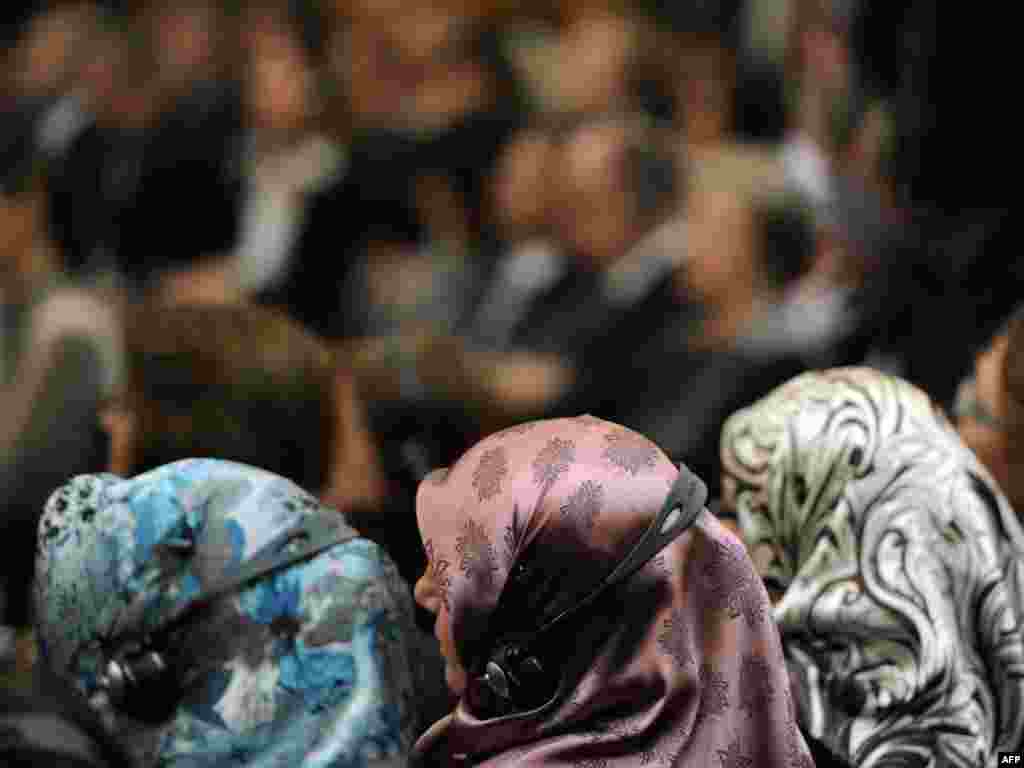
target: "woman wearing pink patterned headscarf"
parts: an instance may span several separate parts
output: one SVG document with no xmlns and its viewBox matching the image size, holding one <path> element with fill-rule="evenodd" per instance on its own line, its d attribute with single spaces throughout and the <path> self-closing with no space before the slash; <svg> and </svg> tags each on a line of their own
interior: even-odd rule
<svg viewBox="0 0 1024 768">
<path fill-rule="evenodd" d="M 540 653 L 544 674 L 532 684 L 548 691 L 526 708 L 495 699 L 483 674 L 497 647 L 512 638 L 527 636 L 591 592 L 628 553 L 659 514 L 679 471 L 655 445 L 634 431 L 587 416 L 522 424 L 489 437 L 467 452 L 451 470 L 438 470 L 423 481 L 417 497 L 418 522 L 430 562 L 416 589 L 417 602 L 437 615 L 436 633 L 447 660 L 447 683 L 460 700 L 454 712 L 431 728 L 419 741 L 414 758 L 422 765 L 613 767 L 642 765 L 732 768 L 804 768 L 814 767 L 795 721 L 779 637 L 771 620 L 767 595 L 741 543 L 707 512 L 633 576 L 572 622 L 570 629 L 548 639 Z"/>
</svg>

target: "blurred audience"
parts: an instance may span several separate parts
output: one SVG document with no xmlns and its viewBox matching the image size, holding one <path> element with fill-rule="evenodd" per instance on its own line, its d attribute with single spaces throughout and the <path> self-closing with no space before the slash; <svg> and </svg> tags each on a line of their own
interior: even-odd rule
<svg viewBox="0 0 1024 768">
<path fill-rule="evenodd" d="M 325 495 L 340 507 L 381 502 L 380 477 L 362 429 L 362 417 L 345 372 L 336 368 L 330 349 L 285 316 L 271 310 L 245 306 L 187 305 L 170 306 L 144 305 L 132 311 L 125 329 L 125 369 L 123 390 L 103 411 L 103 426 L 110 438 L 109 471 L 128 476 L 183 458 L 210 455 L 266 468 L 292 480 L 313 493 Z"/>
<path fill-rule="evenodd" d="M 238 154 L 242 187 L 238 226 L 224 253 L 168 277 L 163 291 L 173 300 L 229 303 L 272 296 L 292 268 L 297 244 L 302 234 L 312 199 L 332 184 L 344 166 L 343 150 L 324 130 L 322 39 L 309 31 L 318 29 L 308 15 L 281 5 L 260 3 L 249 9 L 245 22 L 245 61 L 243 83 L 244 136 Z"/>
<path fill-rule="evenodd" d="M 494 300 L 477 319 L 476 333 L 464 338 L 413 336 L 397 346 L 375 341 L 358 349 L 357 366 L 367 387 L 378 393 L 395 392 L 396 365 L 417 381 L 422 392 L 459 404 L 484 431 L 530 416 L 559 411 L 584 410 L 604 393 L 590 385 L 625 353 L 674 318 L 677 308 L 670 274 L 682 251 L 673 217 L 683 185 L 676 149 L 656 132 L 629 118 L 599 117 L 572 126 L 541 152 L 551 151 L 550 209 L 542 218 L 538 210 L 530 227 L 546 232 L 565 259 L 565 269 L 549 261 L 549 250 L 529 251 L 523 258 L 537 259 L 522 270 L 539 283 L 527 288 L 527 297 L 518 297 L 496 283 Z M 484 328 L 488 312 L 508 311 L 503 327 Z M 509 280 L 503 266 L 495 279 Z"/>
<path fill-rule="evenodd" d="M 694 156 L 691 166 L 692 179 L 686 209 L 686 257 L 674 276 L 674 290 L 689 310 L 657 336 L 645 338 L 626 360 L 619 359 L 616 390 L 626 392 L 628 381 L 645 381 L 645 397 L 623 398 L 615 418 L 659 440 L 674 458 L 679 458 L 707 477 L 714 491 L 719 458 L 715 449 L 722 424 L 731 412 L 827 355 L 834 331 L 827 310 L 801 294 L 821 251 L 811 215 L 801 195 L 788 189 L 773 157 L 764 153 L 725 149 Z"/>
<path fill-rule="evenodd" d="M 1024 296 L 1024 261 L 1011 243 L 1013 212 L 1000 180 L 1015 142 L 1001 113 L 1011 25 L 994 10 L 943 12 L 927 1 L 733 0 L 675 4 L 649 0 L 561 0 L 555 3 L 447 0 L 141 0 L 56 0 L 4 7 L 0 83 L 0 524 L 12 543 L 29 535 L 46 493 L 74 473 L 110 466 L 127 473 L 197 453 L 264 464 L 338 507 L 392 553 L 408 581 L 426 561 L 411 518 L 418 483 L 434 467 L 451 463 L 482 436 L 525 419 L 590 413 L 636 429 L 717 486 L 723 419 L 804 369 L 866 364 L 906 378 L 957 415 L 960 432 L 1015 502 L 1015 320 L 1005 324 Z M 4 635 L 25 636 L 27 549 L 13 544 L 5 584 Z M 969 41 L 980 54 L 948 56 Z"/>
</svg>

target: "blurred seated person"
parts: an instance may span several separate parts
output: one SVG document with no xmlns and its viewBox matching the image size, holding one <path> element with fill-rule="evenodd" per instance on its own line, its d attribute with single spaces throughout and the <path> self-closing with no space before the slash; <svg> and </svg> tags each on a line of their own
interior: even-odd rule
<svg viewBox="0 0 1024 768">
<path fill-rule="evenodd" d="M 349 315 L 355 316 L 348 330 L 362 336 L 387 336 L 403 334 L 411 328 L 428 327 L 440 332 L 453 332 L 472 310 L 483 274 L 488 271 L 490 254 L 484 256 L 474 243 L 465 207 L 459 196 L 456 179 L 444 171 L 427 171 L 411 179 L 413 211 L 420 228 L 416 241 L 401 242 L 399 238 L 374 238 L 357 258 L 343 287 L 342 299 Z"/>
<path fill-rule="evenodd" d="M 803 326 L 793 294 L 811 274 L 819 255 L 819 242 L 811 213 L 801 197 L 788 191 L 770 154 L 719 150 L 693 158 L 683 217 L 666 216 L 629 256 L 616 261 L 601 244 L 615 241 L 615 210 L 610 202 L 622 185 L 604 187 L 594 199 L 609 207 L 584 209 L 560 222 L 573 242 L 576 270 L 539 301 L 502 350 L 488 350 L 444 340 L 421 339 L 409 346 L 420 355 L 419 375 L 439 391 L 463 393 L 452 398 L 476 418 L 483 432 L 505 426 L 512 417 L 585 410 L 611 418 L 660 440 L 673 456 L 707 473 L 713 491 L 717 485 L 719 431 L 728 414 L 826 356 L 831 330 Z M 588 153 L 575 157 L 582 173 Z M 614 267 L 600 269 L 602 255 Z M 377 366 L 388 357 L 378 348 Z M 642 381 L 643 397 L 632 396 Z M 563 174 L 571 185 L 574 174 Z"/>
<path fill-rule="evenodd" d="M 692 158 L 692 187 L 688 196 L 686 260 L 675 276 L 680 299 L 695 309 L 661 334 L 642 341 L 627 360 L 610 360 L 596 377 L 597 385 L 628 390 L 631 382 L 644 381 L 644 397 L 618 399 L 617 419 L 659 441 L 675 457 L 707 475 L 712 492 L 717 491 L 718 443 L 721 426 L 731 412 L 762 395 L 816 361 L 831 337 L 801 319 L 793 296 L 812 272 L 820 250 L 812 213 L 801 197 L 786 188 L 770 155 L 733 150 L 713 150 Z M 614 388 L 605 397 L 615 398 Z"/>
<path fill-rule="evenodd" d="M 557 138 L 553 127 L 536 123 L 516 133 L 502 150 L 496 173 L 490 188 L 490 202 L 494 206 L 501 249 L 494 271 L 466 328 L 467 335 L 483 344 L 502 347 L 533 301 L 562 278 L 570 264 L 553 238 L 551 214 L 554 198 L 550 188 L 556 177 L 551 168 L 558 160 Z"/>
<path fill-rule="evenodd" d="M 78 475 L 57 489 L 48 502 L 39 527 L 35 598 L 41 665 L 86 699 L 140 766 L 321 766 L 327 768 L 403 763 L 416 733 L 420 702 L 414 684 L 412 600 L 392 561 L 379 546 L 360 536 L 331 509 L 284 477 L 253 467 L 215 459 L 192 459 L 173 463 L 127 479 L 111 474 Z M 138 672 L 156 654 L 161 672 L 139 679 L 117 677 L 116 669 Z M 256 567 L 247 581 L 233 581 L 240 571 Z"/>
<path fill-rule="evenodd" d="M 104 409 L 102 423 L 111 441 L 107 469 L 116 474 L 129 476 L 186 457 L 211 456 L 259 466 L 283 476 L 341 508 L 379 503 L 383 498 L 382 480 L 362 428 L 361 413 L 345 371 L 336 368 L 330 348 L 273 309 L 243 306 L 149 304 L 133 308 L 125 328 L 125 371 L 122 391 Z"/>
<path fill-rule="evenodd" d="M 103 436 L 96 428 L 97 408 L 119 382 L 121 363 L 117 301 L 71 284 L 62 274 L 60 253 L 51 240 L 47 227 L 46 178 L 42 154 L 34 138 L 32 115 L 13 111 L 0 118 L 0 383 L 0 524 L 9 547 L 2 583 L 8 606 L 0 615 L 0 622 L 23 624 L 28 620 L 26 599 L 30 571 L 24 553 L 43 502 L 51 489 L 69 474 L 102 468 Z"/>
<path fill-rule="evenodd" d="M 723 516 L 732 517 L 771 595 L 792 680 L 800 726 L 826 750 L 819 766 L 929 765 L 976 766 L 996 763 L 998 752 L 1018 749 L 1024 734 L 1024 683 L 1018 672 L 1024 664 L 1024 610 L 1021 600 L 1024 530 L 1011 505 L 932 399 L 908 382 L 868 368 L 842 368 L 800 375 L 729 418 L 721 434 Z"/>
<path fill-rule="evenodd" d="M 282 308 L 325 338 L 344 339 L 393 331 L 396 323 L 423 322 L 449 329 L 475 303 L 481 278 L 490 267 L 494 226 L 482 201 L 501 146 L 520 121 L 521 97 L 518 80 L 502 49 L 499 31 L 467 10 L 443 5 L 414 3 L 397 11 L 379 4 L 355 4 L 348 14 L 334 17 L 327 30 L 324 67 L 336 113 L 339 103 L 346 109 L 341 128 L 348 142 L 345 172 L 340 180 L 310 198 L 290 269 L 262 301 Z"/>
<path fill-rule="evenodd" d="M 250 8 L 245 23 L 248 31 L 243 96 L 245 138 L 240 160 L 243 184 L 238 240 L 230 252 L 172 277 L 170 289 L 179 300 L 235 301 L 256 297 L 279 286 L 292 266 L 295 249 L 304 228 L 310 201 L 336 179 L 343 169 L 343 151 L 322 129 L 324 83 L 321 68 L 323 41 L 309 30 L 315 27 L 302 15 L 272 2 L 261 2 Z"/>
<path fill-rule="evenodd" d="M 41 110 L 37 127 L 40 144 L 48 154 L 60 154 L 88 121 L 80 93 L 80 75 L 83 61 L 94 36 L 97 22 L 97 8 L 89 2 L 57 3 L 37 10 L 36 14 L 27 22 L 16 46 L 12 51 L 11 74 L 19 97 L 33 101 Z"/>
<path fill-rule="evenodd" d="M 551 226 L 556 248 L 567 254 L 569 269 L 549 287 L 528 298 L 527 306 L 501 306 L 500 293 L 493 308 L 511 310 L 512 320 L 485 346 L 488 328 L 477 329 L 482 339 L 443 337 L 421 334 L 398 344 L 371 341 L 357 346 L 356 364 L 364 385 L 381 397 L 401 396 L 395 370 L 416 381 L 427 396 L 449 401 L 468 411 L 484 430 L 555 409 L 581 409 L 589 394 L 582 378 L 593 354 L 613 350 L 622 355 L 634 343 L 651 335 L 679 312 L 671 275 L 682 250 L 675 213 L 679 201 L 681 172 L 673 145 L 659 140 L 662 135 L 627 117 L 598 117 L 576 124 L 559 140 L 552 166 Z M 519 300 L 509 292 L 509 304 Z M 542 263 L 524 269 L 544 268 Z"/>
<path fill-rule="evenodd" d="M 353 136 L 353 171 L 365 181 L 367 194 L 374 199 L 391 199 L 413 191 L 417 177 L 434 174 L 450 178 L 474 245 L 482 245 L 493 235 L 488 206 L 484 205 L 488 185 L 501 147 L 522 121 L 525 104 L 524 87 L 505 49 L 501 30 L 466 4 L 413 1 L 393 8 L 377 3 L 358 3 L 340 37 L 339 76 L 350 107 Z"/>
<path fill-rule="evenodd" d="M 995 478 L 1018 514 L 1024 513 L 1024 479 L 1019 470 L 1024 460 L 1024 307 L 1018 307 L 1005 326 L 977 356 L 972 374 L 960 385 L 954 409 L 959 434 Z"/>
<path fill-rule="evenodd" d="M 235 247 L 242 190 L 237 158 L 242 132 L 242 95 L 234 65 L 233 21 L 216 0 L 187 0 L 176 4 L 146 4 L 128 19 L 135 46 L 145 48 L 143 62 L 147 70 L 143 88 L 151 103 L 152 114 L 144 128 L 144 148 L 133 172 L 139 183 L 117 226 L 116 260 L 118 267 L 142 291 L 154 287 L 166 274 L 208 265 Z"/>
<path fill-rule="evenodd" d="M 743 114 L 738 86 L 741 75 L 742 39 L 745 3 L 738 0 L 721 0 L 709 3 L 645 3 L 668 32 L 668 38 L 677 53 L 673 71 L 678 72 L 675 83 L 676 122 L 685 141 L 692 147 L 709 147 L 732 140 L 738 128 L 749 134 L 749 116 Z M 759 117 L 762 121 L 774 106 L 761 105 Z"/>
<path fill-rule="evenodd" d="M 49 191 L 50 216 L 55 238 L 62 251 L 68 270 L 88 276 L 114 269 L 120 244 L 127 234 L 124 216 L 136 206 L 144 153 L 158 105 L 150 83 L 153 67 L 151 51 L 139 44 L 128 21 L 112 11 L 98 13 L 97 24 L 84 39 L 81 61 L 73 96 L 80 109 L 83 123 L 64 147 L 51 158 L 51 180 Z"/>
</svg>

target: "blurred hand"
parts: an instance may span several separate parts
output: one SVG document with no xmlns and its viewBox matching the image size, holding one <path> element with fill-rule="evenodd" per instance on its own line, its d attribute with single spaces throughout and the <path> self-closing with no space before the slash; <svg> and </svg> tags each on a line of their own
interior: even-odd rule
<svg viewBox="0 0 1024 768">
<path fill-rule="evenodd" d="M 220 305 L 244 303 L 245 297 L 238 284 L 232 262 L 218 260 L 208 264 L 204 264 L 179 272 L 171 273 L 163 278 L 159 291 L 160 298 L 170 304 L 209 304 Z"/>
<path fill-rule="evenodd" d="M 350 370 L 340 368 L 335 377 L 334 404 L 335 425 L 333 451 L 327 483 L 321 494 L 322 502 L 340 511 L 355 507 L 367 507 L 376 508 L 382 505 L 386 495 L 386 485 L 383 472 L 379 464 L 377 447 L 367 424 L 363 404 L 358 396 L 356 379 Z"/>
</svg>

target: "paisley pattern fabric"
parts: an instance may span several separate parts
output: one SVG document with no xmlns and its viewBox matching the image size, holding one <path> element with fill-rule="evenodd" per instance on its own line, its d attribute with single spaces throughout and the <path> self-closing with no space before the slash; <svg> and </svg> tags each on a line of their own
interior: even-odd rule
<svg viewBox="0 0 1024 768">
<path fill-rule="evenodd" d="M 411 601 L 394 565 L 375 543 L 354 537 L 212 602 L 199 619 L 186 618 L 176 642 L 203 670 L 167 723 L 146 728 L 117 712 L 110 712 L 120 737 L 130 743 L 144 765 L 202 768 L 216 766 L 338 768 L 405 764 L 414 733 L 413 688 L 406 640 L 413 629 Z M 36 609 L 42 659 L 96 702 L 98 672 L 121 633 L 150 633 L 185 613 L 210 581 L 269 548 L 281 548 L 300 521 L 311 515 L 336 515 L 289 481 L 264 471 L 220 460 L 186 460 L 128 479 L 103 474 L 76 477 L 52 495 L 40 522 L 37 560 Z"/>
<path fill-rule="evenodd" d="M 722 440 L 724 507 L 735 510 L 743 537 L 767 585 L 783 594 L 774 609 L 797 691 L 799 718 L 806 731 L 854 766 L 907 765 L 977 766 L 995 764 L 997 751 L 1017 749 L 1024 734 L 1024 570 L 1024 531 L 1006 499 L 939 410 L 922 392 L 901 380 L 867 369 L 853 368 L 801 375 L 727 421 Z"/>
<path fill-rule="evenodd" d="M 550 703 L 533 711 L 492 718 L 474 710 L 469 690 L 452 713 L 422 736 L 413 755 L 426 765 L 621 767 L 643 766 L 805 768 L 811 759 L 794 719 L 780 639 L 768 616 L 768 596 L 740 541 L 705 510 L 694 526 L 645 565 L 603 608 L 571 628 L 572 641 L 561 666 L 548 672 L 563 675 L 562 687 Z M 657 446 L 633 431 L 590 417 L 535 422 L 493 435 L 472 448 L 450 470 L 433 472 L 419 487 L 417 518 L 430 561 L 429 574 L 441 594 L 441 620 L 447 620 L 460 661 L 467 669 L 481 652 L 491 624 L 528 632 L 590 592 L 628 551 L 659 512 L 679 472 Z M 497 602 L 512 571 L 525 564 L 544 587 L 528 594 L 529 609 L 522 617 L 498 616 Z"/>
</svg>

